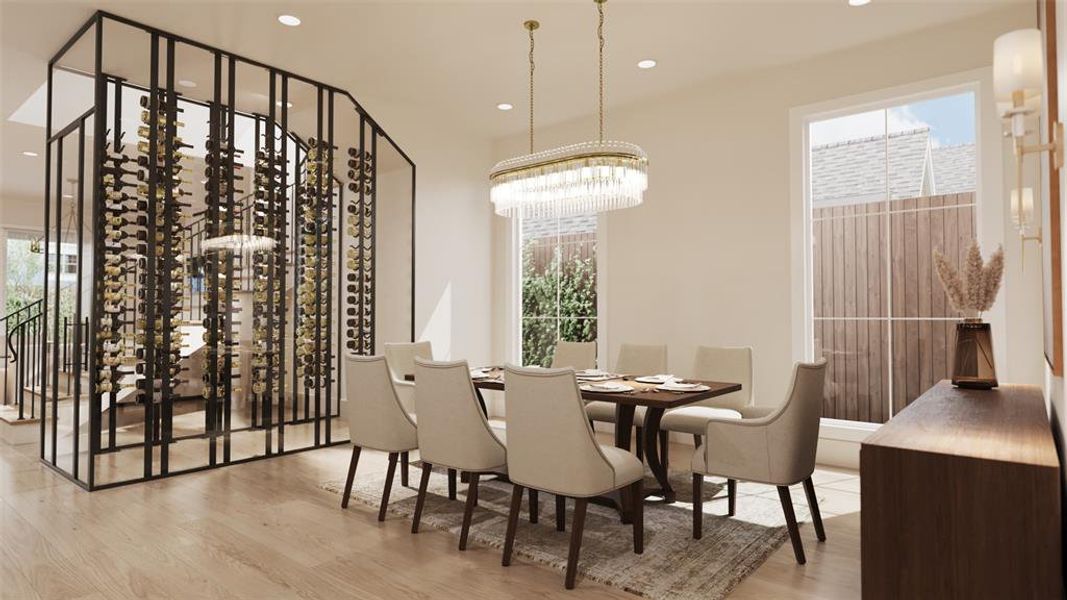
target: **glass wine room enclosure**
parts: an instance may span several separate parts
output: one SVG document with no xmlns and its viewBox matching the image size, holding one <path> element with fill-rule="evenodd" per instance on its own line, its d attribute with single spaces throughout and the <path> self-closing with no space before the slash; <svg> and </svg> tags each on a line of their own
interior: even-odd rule
<svg viewBox="0 0 1067 600">
<path fill-rule="evenodd" d="M 415 165 L 347 91 L 100 11 L 49 62 L 45 122 L 47 140 L 44 250 L 47 276 L 37 344 L 42 355 L 39 377 L 29 390 L 41 411 L 41 459 L 79 485 L 91 490 L 347 442 L 347 425 L 341 418 L 344 355 L 380 353 L 382 343 L 413 339 Z M 76 264 L 61 268 L 68 256 L 70 247 L 78 248 Z"/>
</svg>

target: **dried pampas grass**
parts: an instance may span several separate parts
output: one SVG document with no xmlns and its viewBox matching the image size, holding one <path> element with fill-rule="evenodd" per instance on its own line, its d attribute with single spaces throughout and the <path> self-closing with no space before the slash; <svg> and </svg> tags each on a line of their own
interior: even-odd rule
<svg viewBox="0 0 1067 600">
<path fill-rule="evenodd" d="M 1004 263 L 1003 248 L 999 247 L 990 257 L 988 263 L 984 262 L 977 241 L 973 241 L 964 262 L 964 271 L 962 275 L 944 255 L 935 250 L 933 256 L 937 273 L 948 298 L 955 309 L 967 316 L 978 316 L 991 308 L 995 301 L 1002 279 Z"/>
</svg>

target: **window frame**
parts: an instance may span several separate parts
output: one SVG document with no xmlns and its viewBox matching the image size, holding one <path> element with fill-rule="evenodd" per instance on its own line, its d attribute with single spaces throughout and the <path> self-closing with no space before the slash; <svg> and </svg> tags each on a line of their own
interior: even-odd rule
<svg viewBox="0 0 1067 600">
<path fill-rule="evenodd" d="M 904 85 L 852 95 L 792 108 L 789 114 L 791 235 L 791 289 L 792 355 L 797 362 L 814 360 L 814 318 L 812 202 L 809 152 L 810 144 L 810 125 L 815 122 L 870 111 L 880 110 L 961 93 L 973 93 L 975 100 L 976 178 L 975 182 L 976 236 L 981 245 L 1003 242 L 1003 216 L 996 202 L 985 202 L 987 190 L 995 192 L 1001 185 L 1000 174 L 987 172 L 987 137 L 995 141 L 1000 130 L 990 126 L 997 120 L 993 101 L 991 68 L 982 68 Z M 859 442 L 882 424 L 823 417 L 820 437 L 843 442 Z M 1004 302 L 1000 302 L 986 316 L 993 325 L 994 337 L 1005 341 L 996 348 L 996 361 L 1004 365 L 1003 348 L 1006 344 L 1006 334 L 1003 322 Z"/>
<path fill-rule="evenodd" d="M 508 339 L 508 347 L 509 361 L 513 364 L 522 365 L 523 316 L 522 311 L 523 300 L 522 295 L 522 216 L 511 219 L 510 234 L 511 238 L 509 268 L 510 297 Z M 597 366 L 602 369 L 607 367 L 605 350 L 608 342 L 606 327 L 607 260 L 607 231 L 604 214 L 596 214 L 596 276 L 597 298 L 596 314 L 597 328 Z"/>
<path fill-rule="evenodd" d="M 44 232 L 30 228 L 20 227 L 7 227 L 0 227 L 0 265 L 2 265 L 2 280 L 0 280 L 0 307 L 6 307 L 6 302 L 8 294 L 8 260 L 7 247 L 9 239 L 14 236 L 25 239 L 41 238 L 43 241 Z"/>
</svg>

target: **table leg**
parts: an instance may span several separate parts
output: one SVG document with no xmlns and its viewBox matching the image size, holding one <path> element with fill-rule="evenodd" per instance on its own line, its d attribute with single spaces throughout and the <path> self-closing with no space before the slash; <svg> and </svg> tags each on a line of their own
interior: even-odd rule
<svg viewBox="0 0 1067 600">
<path fill-rule="evenodd" d="M 632 405 L 616 404 L 616 415 L 615 446 L 629 452 L 631 448 L 631 436 L 635 411 L 635 407 Z M 630 510 L 621 494 L 617 492 L 612 495 L 612 499 L 616 502 L 620 512 L 621 520 L 623 524 L 628 524 L 632 522 Z"/>
<path fill-rule="evenodd" d="M 666 466 L 659 455 L 658 444 L 658 436 L 660 429 L 660 422 L 664 412 L 664 408 L 647 407 L 644 426 L 646 463 L 649 467 L 661 486 L 661 490 L 648 490 L 645 495 L 658 495 L 663 497 L 665 502 L 672 504 L 675 500 L 675 493 L 669 482 Z"/>
<path fill-rule="evenodd" d="M 483 413 L 488 419 L 487 407 L 482 394 L 481 390 L 478 386 L 474 386 L 475 393 Z"/>
</svg>

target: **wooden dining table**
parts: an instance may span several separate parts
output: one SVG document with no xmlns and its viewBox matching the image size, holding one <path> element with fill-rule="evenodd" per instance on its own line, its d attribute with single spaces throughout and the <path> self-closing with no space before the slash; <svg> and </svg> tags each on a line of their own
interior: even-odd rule
<svg viewBox="0 0 1067 600">
<path fill-rule="evenodd" d="M 708 386 L 707 390 L 678 392 L 657 390 L 657 384 L 635 382 L 635 375 L 619 375 L 595 383 L 613 382 L 624 383 L 634 388 L 633 392 L 619 392 L 615 393 L 580 390 L 582 398 L 587 401 L 601 401 L 614 403 L 616 412 L 614 439 L 616 447 L 630 451 L 636 406 L 646 407 L 646 414 L 643 426 L 645 459 L 660 488 L 645 489 L 645 498 L 657 497 L 668 503 L 675 502 L 675 492 L 670 484 L 665 461 L 659 455 L 658 438 L 662 416 L 667 409 L 682 407 L 696 402 L 742 390 L 739 383 L 720 382 L 685 379 L 689 383 L 698 383 Z M 484 413 L 488 411 L 480 390 L 506 391 L 503 368 L 498 367 L 485 367 L 486 377 L 472 380 Z M 407 376 L 408 380 L 414 380 L 413 376 Z"/>
</svg>

